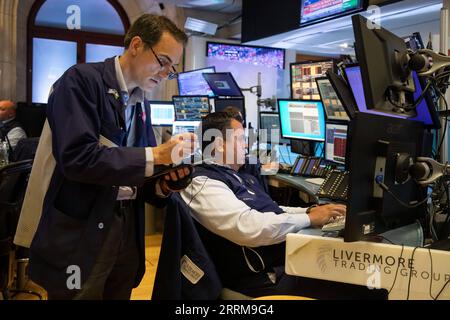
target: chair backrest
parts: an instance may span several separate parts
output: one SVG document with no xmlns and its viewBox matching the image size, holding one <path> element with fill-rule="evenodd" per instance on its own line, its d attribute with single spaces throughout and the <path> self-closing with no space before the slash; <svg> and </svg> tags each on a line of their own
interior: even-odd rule
<svg viewBox="0 0 450 320">
<path fill-rule="evenodd" d="M 21 207 L 26 190 L 33 162 L 32 160 L 24 160 L 26 161 L 16 162 L 0 168 L 0 240 L 13 235 L 17 226 L 17 222 L 19 217 Z"/>
<path fill-rule="evenodd" d="M 17 105 L 17 111 L 16 118 L 20 123 L 25 131 L 28 137 L 38 137 L 41 135 L 46 118 L 46 112 L 47 104 L 28 104 L 20 101 Z"/>
<path fill-rule="evenodd" d="M 33 160 L 35 156 L 39 142 L 40 137 L 32 137 L 34 138 L 29 138 L 21 139 L 17 144 L 13 151 L 11 158 L 11 160 L 15 162 L 18 161 L 29 160 Z"/>
</svg>

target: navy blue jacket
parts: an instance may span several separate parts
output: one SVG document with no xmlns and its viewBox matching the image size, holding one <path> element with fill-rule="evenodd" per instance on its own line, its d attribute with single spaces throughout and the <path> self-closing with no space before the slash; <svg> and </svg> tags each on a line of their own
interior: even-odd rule
<svg viewBox="0 0 450 320">
<path fill-rule="evenodd" d="M 167 209 L 168 215 L 166 216 L 164 232 L 152 296 L 152 300 L 210 300 L 218 298 L 222 288 L 222 285 L 215 267 L 197 232 L 196 226 L 190 213 L 190 209 L 178 193 L 174 193 L 171 197 Z M 188 280 L 181 272 L 181 260 L 183 256 L 187 256 L 194 264 L 204 272 L 203 277 L 195 284 Z"/>
<path fill-rule="evenodd" d="M 138 241 L 141 252 L 141 262 L 135 285 L 138 285 L 145 271 L 144 234 L 144 200 L 163 206 L 165 204 L 154 195 L 154 185 L 144 183 L 146 160 L 144 148 L 110 148 L 100 145 L 99 138 L 100 134 L 118 146 L 126 146 L 126 134 L 123 103 L 110 89 L 121 92 L 116 78 L 114 58 L 101 63 L 77 65 L 69 69 L 55 84 L 48 103 L 47 116 L 52 133 L 52 148 L 56 166 L 45 198 L 41 220 L 30 248 L 30 275 L 33 280 L 48 290 L 61 293 L 66 290 L 67 268 L 73 264 L 81 268 L 81 284 L 85 282 L 91 271 L 109 229 L 118 192 L 118 186 L 140 186 L 137 202 L 137 227 Z M 154 136 L 148 136 L 147 141 L 154 144 Z M 147 130 L 148 134 L 153 135 L 152 130 Z"/>
</svg>

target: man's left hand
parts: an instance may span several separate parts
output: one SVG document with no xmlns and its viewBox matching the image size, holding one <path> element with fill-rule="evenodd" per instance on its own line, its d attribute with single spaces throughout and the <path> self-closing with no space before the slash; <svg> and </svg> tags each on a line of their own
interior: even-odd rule
<svg viewBox="0 0 450 320">
<path fill-rule="evenodd" d="M 193 168 L 182 168 L 171 171 L 162 178 L 159 183 L 160 183 L 161 190 L 166 196 L 171 192 L 178 192 L 183 190 L 189 185 L 191 181 L 191 177 Z"/>
</svg>

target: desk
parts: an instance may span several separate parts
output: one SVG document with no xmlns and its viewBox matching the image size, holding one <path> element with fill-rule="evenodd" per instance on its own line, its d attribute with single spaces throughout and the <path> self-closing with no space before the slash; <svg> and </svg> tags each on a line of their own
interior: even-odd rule
<svg viewBox="0 0 450 320">
<path fill-rule="evenodd" d="M 432 299 L 429 292 L 431 283 L 431 293 L 434 298 L 448 283 L 438 299 L 450 299 L 450 270 L 450 252 L 420 248 L 415 251 L 413 256 L 414 247 L 367 242 L 358 242 L 346 243 L 340 238 L 331 238 L 302 234 L 288 234 L 286 242 L 286 273 L 290 275 L 346 283 L 390 290 L 389 300 L 402 300 L 407 299 L 409 278 L 411 273 L 411 280 L 409 292 L 409 299 L 421 299 L 428 300 Z M 431 273 L 431 258 L 433 263 L 433 270 Z"/>
<path fill-rule="evenodd" d="M 288 186 L 299 190 L 299 195 L 301 199 L 308 203 L 319 203 L 319 199 L 316 195 L 320 187 L 320 186 L 305 181 L 310 178 L 296 176 L 292 176 L 288 174 L 280 174 L 268 176 L 268 185 L 278 188 Z"/>
</svg>

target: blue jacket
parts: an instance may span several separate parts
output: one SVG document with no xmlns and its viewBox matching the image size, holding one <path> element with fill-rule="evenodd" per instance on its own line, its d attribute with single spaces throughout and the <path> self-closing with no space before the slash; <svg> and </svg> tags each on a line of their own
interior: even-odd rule
<svg viewBox="0 0 450 320">
<path fill-rule="evenodd" d="M 77 65 L 71 68 L 54 84 L 53 91 L 49 98 L 47 116 L 52 133 L 52 149 L 56 164 L 48 190 L 45 197 L 41 219 L 30 249 L 30 275 L 33 280 L 48 290 L 55 292 L 62 292 L 66 291 L 67 268 L 73 264 L 81 268 L 81 284 L 85 282 L 91 271 L 103 243 L 113 217 L 113 209 L 118 193 L 118 186 L 141 186 L 138 192 L 137 207 L 138 241 L 141 252 L 141 260 L 139 272 L 135 284 L 138 285 L 145 271 L 144 234 L 144 199 L 158 205 L 165 205 L 154 196 L 154 185 L 144 184 L 146 160 L 144 148 L 121 148 L 127 144 L 123 105 L 121 99 L 110 92 L 120 92 L 115 71 L 114 58 L 101 63 Z M 100 134 L 120 147 L 108 148 L 99 144 Z M 152 130 L 147 130 L 148 135 L 146 142 L 153 147 L 155 140 Z M 145 106 L 150 116 L 149 105 L 146 101 Z"/>
<path fill-rule="evenodd" d="M 165 221 L 164 233 L 152 296 L 152 300 L 210 300 L 218 298 L 222 288 L 220 280 L 215 267 L 197 232 L 196 226 L 190 214 L 190 209 L 178 193 L 174 193 L 171 197 L 167 209 L 168 214 Z M 181 273 L 181 259 L 186 256 L 198 268 L 204 273 L 197 283 L 192 283 L 196 280 L 195 276 L 190 280 Z M 196 267 L 183 269 L 190 270 L 195 273 Z M 189 262 L 187 266 L 192 266 Z"/>
</svg>

